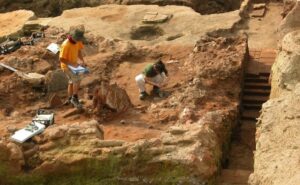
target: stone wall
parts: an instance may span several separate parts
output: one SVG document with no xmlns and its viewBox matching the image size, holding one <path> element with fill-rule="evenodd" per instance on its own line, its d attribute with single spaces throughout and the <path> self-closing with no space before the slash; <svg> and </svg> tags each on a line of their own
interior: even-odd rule
<svg viewBox="0 0 300 185">
<path fill-rule="evenodd" d="M 212 182 L 219 168 L 222 155 L 222 149 L 225 140 L 229 139 L 232 127 L 234 126 L 237 113 L 235 109 L 230 111 L 217 111 L 209 112 L 194 124 L 177 126 L 170 127 L 161 137 L 148 140 L 140 140 L 136 142 L 127 142 L 119 140 L 103 140 L 103 131 L 96 121 L 91 121 L 79 123 L 75 123 L 71 125 L 51 126 L 41 135 L 34 138 L 32 142 L 19 145 L 13 143 L 2 141 L 0 147 L 3 146 L 2 153 L 6 151 L 7 155 L 1 155 L 1 164 L 5 161 L 14 163 L 14 171 L 20 172 L 20 177 L 16 176 L 12 179 L 4 178 L 0 180 L 6 183 L 14 180 L 13 184 L 17 182 L 20 178 L 25 182 L 30 182 L 30 178 L 36 179 L 36 183 L 46 182 L 51 184 L 63 181 L 62 175 L 89 172 L 95 176 L 89 177 L 89 173 L 81 177 L 70 178 L 70 183 L 77 178 L 87 179 L 92 178 L 98 182 L 102 182 L 97 176 L 107 179 L 111 182 L 118 181 L 123 181 L 129 183 L 135 178 L 139 182 L 144 181 L 161 183 L 180 182 L 191 184 L 203 184 L 207 182 Z M 21 175 L 22 167 L 33 171 L 27 175 Z M 49 178 L 50 174 L 58 177 L 54 179 Z M 112 163 L 111 166 L 102 166 L 107 163 Z M 114 171 L 114 174 L 107 174 L 112 171 Z M 36 176 L 40 178 L 32 178 Z"/>
</svg>

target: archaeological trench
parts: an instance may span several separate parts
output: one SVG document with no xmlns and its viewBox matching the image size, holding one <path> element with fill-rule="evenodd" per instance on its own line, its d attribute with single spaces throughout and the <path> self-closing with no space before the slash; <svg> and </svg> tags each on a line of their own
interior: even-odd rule
<svg viewBox="0 0 300 185">
<path fill-rule="evenodd" d="M 28 38 L 33 31 L 43 31 L 45 36 L 35 40 L 34 45 L 23 45 L 14 51 L 0 55 L 0 62 L 26 73 L 38 73 L 44 76 L 42 81 L 32 82 L 5 68 L 0 66 L 0 185 L 155 185 L 300 185 L 300 106 L 300 30 L 300 0 L 290 0 L 277 1 L 247 0 L 127 0 L 123 1 L 109 0 L 51 0 L 0 0 L 0 42 Z M 84 107 L 82 111 L 60 104 L 67 98 L 66 89 L 68 82 L 63 72 L 59 69 L 58 56 L 46 49 L 50 43 L 62 44 L 71 27 L 76 27 L 84 24 L 86 37 L 84 50 L 86 62 L 91 72 L 83 76 L 80 92 Z M 160 58 L 164 61 L 169 72 L 169 81 L 163 88 L 168 96 L 144 101 L 138 99 L 139 94 L 134 78 L 148 64 Z M 55 112 L 55 124 L 49 126 L 41 133 L 21 144 L 11 141 L 11 134 L 29 124 L 39 108 Z M 95 104 L 101 98 L 101 93 L 105 95 L 105 107 L 99 110 Z M 148 92 L 152 88 L 147 86 Z"/>
</svg>

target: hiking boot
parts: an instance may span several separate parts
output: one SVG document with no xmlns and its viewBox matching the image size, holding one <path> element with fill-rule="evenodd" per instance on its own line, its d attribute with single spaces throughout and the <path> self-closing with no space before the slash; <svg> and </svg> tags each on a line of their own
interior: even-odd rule
<svg viewBox="0 0 300 185">
<path fill-rule="evenodd" d="M 141 101 L 142 100 L 145 100 L 149 95 L 145 92 L 141 92 L 139 97 Z"/>
<path fill-rule="evenodd" d="M 69 105 L 71 102 L 72 97 L 70 97 L 62 104 L 65 105 Z"/>
<path fill-rule="evenodd" d="M 162 98 L 165 97 L 165 93 L 164 92 L 160 90 L 160 88 L 156 86 L 153 86 L 153 88 L 151 92 L 152 95 L 155 96 Z"/>
<path fill-rule="evenodd" d="M 72 97 L 70 101 L 73 105 L 74 107 L 78 108 L 82 108 L 82 104 L 79 102 L 78 98 L 74 97 Z"/>
</svg>

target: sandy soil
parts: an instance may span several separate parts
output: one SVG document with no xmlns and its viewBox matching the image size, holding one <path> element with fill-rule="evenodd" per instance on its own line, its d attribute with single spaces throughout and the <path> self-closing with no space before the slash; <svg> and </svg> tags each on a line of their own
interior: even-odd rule
<svg viewBox="0 0 300 185">
<path fill-rule="evenodd" d="M 1 14 L 0 19 L 0 26 L 1 28 L 0 33 L 0 37 L 2 37 L 18 31 L 21 29 L 24 23 L 34 16 L 34 13 L 30 11 L 23 10 L 19 10 L 17 11 Z"/>
<path fill-rule="evenodd" d="M 264 17 L 260 18 L 255 18 L 251 17 L 247 25 L 248 29 L 245 31 L 248 33 L 249 37 L 249 48 L 271 48 L 276 49 L 279 38 L 279 35 L 277 31 L 277 27 L 278 27 L 282 19 L 281 14 L 283 7 L 281 3 L 274 3 L 272 2 L 267 5 L 267 10 Z"/>
</svg>

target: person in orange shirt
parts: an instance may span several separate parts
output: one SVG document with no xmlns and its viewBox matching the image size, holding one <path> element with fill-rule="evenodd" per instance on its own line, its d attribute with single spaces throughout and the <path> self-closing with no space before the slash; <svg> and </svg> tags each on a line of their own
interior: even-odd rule
<svg viewBox="0 0 300 185">
<path fill-rule="evenodd" d="M 84 30 L 78 29 L 73 29 L 70 33 L 67 38 L 62 44 L 60 50 L 59 59 L 61 66 L 61 68 L 66 75 L 69 81 L 68 88 L 68 98 L 66 102 L 64 103 L 67 104 L 71 103 L 76 107 L 81 107 L 81 105 L 78 98 L 78 93 L 80 85 L 81 80 L 79 75 L 74 73 L 70 70 L 68 66 L 78 67 L 79 63 L 78 62 L 78 58 L 83 63 L 79 64 L 85 66 L 85 61 L 82 54 L 84 35 Z"/>
</svg>

